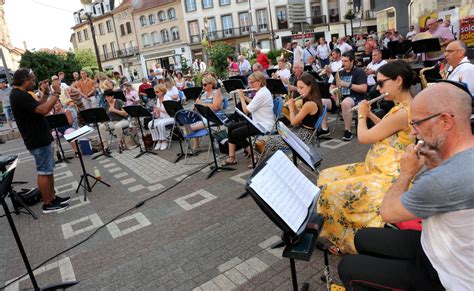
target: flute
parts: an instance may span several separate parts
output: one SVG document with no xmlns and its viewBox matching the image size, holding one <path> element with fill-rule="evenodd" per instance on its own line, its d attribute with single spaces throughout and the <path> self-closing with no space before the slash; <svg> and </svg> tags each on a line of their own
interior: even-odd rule
<svg viewBox="0 0 474 291">
<path fill-rule="evenodd" d="M 242 92 L 246 92 L 257 91 L 254 89 L 248 88 L 250 89 L 243 89 L 242 88 Z M 237 89 L 235 90 L 234 90 L 228 93 L 231 94 L 238 93 L 241 89 Z"/>
<path fill-rule="evenodd" d="M 300 96 L 296 98 L 291 98 L 295 101 L 299 101 L 297 100 L 303 99 L 303 96 Z M 286 103 L 285 102 L 284 107 L 287 107 L 288 109 L 288 104 Z"/>
<path fill-rule="evenodd" d="M 386 92 L 384 93 L 383 93 L 379 96 L 373 99 L 368 102 L 369 104 L 369 105 L 379 101 L 381 100 L 389 94 Z M 351 110 L 352 111 L 357 111 L 359 107 L 359 105 L 354 106 Z"/>
<path fill-rule="evenodd" d="M 422 140 L 418 140 L 414 148 L 415 152 L 416 152 L 417 156 L 419 156 L 421 149 L 424 145 L 426 143 Z"/>
</svg>

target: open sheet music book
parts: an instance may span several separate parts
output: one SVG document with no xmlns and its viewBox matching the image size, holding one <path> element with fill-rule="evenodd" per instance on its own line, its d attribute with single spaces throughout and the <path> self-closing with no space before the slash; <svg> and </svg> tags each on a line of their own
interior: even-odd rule
<svg viewBox="0 0 474 291">
<path fill-rule="evenodd" d="M 314 157 L 311 150 L 308 145 L 307 145 L 287 127 L 281 122 L 277 123 L 278 132 L 283 139 L 299 156 L 304 162 L 314 170 L 316 165 L 320 162 L 320 157 Z"/>
<path fill-rule="evenodd" d="M 320 189 L 298 170 L 283 152 L 279 150 L 270 157 L 262 168 L 257 168 L 258 172 L 252 176 L 248 182 L 248 187 L 255 193 L 273 210 L 266 214 L 273 212 L 287 225 L 283 227 L 281 225 L 277 225 L 285 231 L 286 226 L 296 235 L 301 234 L 306 228 L 308 219 L 313 211 L 316 201 L 320 194 Z"/>
<path fill-rule="evenodd" d="M 257 122 L 255 122 L 250 118 L 243 112 L 237 108 L 235 108 L 235 111 L 241 116 L 248 122 L 254 126 L 255 128 L 261 132 L 261 134 L 264 134 L 268 131 L 262 125 Z"/>
<path fill-rule="evenodd" d="M 92 132 L 93 130 L 94 129 L 90 127 L 86 125 L 82 127 L 69 134 L 64 135 L 64 138 L 69 142 L 74 140 L 80 137 L 82 137 Z"/>
</svg>

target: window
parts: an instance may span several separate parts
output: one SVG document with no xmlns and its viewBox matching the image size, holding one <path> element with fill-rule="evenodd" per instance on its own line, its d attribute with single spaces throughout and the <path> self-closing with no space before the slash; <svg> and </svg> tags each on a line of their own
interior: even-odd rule
<svg viewBox="0 0 474 291">
<path fill-rule="evenodd" d="M 149 41 L 148 34 L 144 33 L 146 34 L 142 34 L 142 40 L 144 47 L 146 47 L 150 45 Z"/>
<path fill-rule="evenodd" d="M 207 18 L 207 24 L 208 36 L 210 39 L 214 39 L 217 38 L 217 32 L 216 34 L 217 28 L 216 21 L 214 17 L 210 18 Z"/>
<path fill-rule="evenodd" d="M 166 20 L 166 16 L 164 11 L 159 11 L 158 14 L 159 21 L 162 22 Z"/>
<path fill-rule="evenodd" d="M 95 15 L 97 15 L 98 16 L 103 14 L 102 8 L 101 4 L 97 4 L 96 6 L 95 4 Z"/>
<path fill-rule="evenodd" d="M 258 29 L 259 32 L 263 32 L 268 30 L 268 23 L 267 18 L 268 20 L 267 14 L 267 10 L 265 9 L 259 9 L 261 10 L 257 10 L 256 13 Z"/>
<path fill-rule="evenodd" d="M 276 8 L 276 13 L 278 25 L 278 29 L 287 29 L 288 27 L 287 15 L 287 11 L 285 6 L 281 6 Z"/>
<path fill-rule="evenodd" d="M 126 22 L 126 26 L 127 34 L 128 34 L 132 33 L 131 24 L 130 22 Z"/>
<path fill-rule="evenodd" d="M 243 13 L 239 13 L 239 22 L 240 30 L 241 34 L 247 34 L 250 32 L 250 28 L 251 24 L 250 16 L 249 12 L 241 12 Z"/>
<path fill-rule="evenodd" d="M 79 42 L 82 42 L 82 35 L 81 31 L 78 31 L 77 33 L 77 37 Z"/>
<path fill-rule="evenodd" d="M 247 0 L 238 0 L 235 2 L 240 3 L 244 3 L 249 1 Z"/>
<path fill-rule="evenodd" d="M 197 9 L 196 6 L 196 0 L 186 0 L 185 3 L 186 12 L 195 11 Z"/>
<path fill-rule="evenodd" d="M 191 43 L 195 43 L 200 41 L 199 34 L 200 36 L 199 25 L 197 21 L 190 21 L 192 22 L 188 22 L 189 34 L 191 39 Z"/>
<path fill-rule="evenodd" d="M 179 31 L 178 27 L 173 27 L 171 28 L 172 40 L 175 41 L 180 39 Z"/>
<path fill-rule="evenodd" d="M 164 30 L 161 30 L 161 36 L 163 43 L 169 42 L 170 41 L 169 38 L 169 34 L 167 30 L 166 29 L 162 29 Z"/>
<path fill-rule="evenodd" d="M 155 45 L 159 43 L 159 37 L 157 32 L 155 31 L 151 33 L 152 44 Z"/>
<path fill-rule="evenodd" d="M 226 16 L 222 16 L 222 24 L 224 32 L 224 36 L 232 36 L 233 32 L 233 26 L 232 19 L 232 15 L 224 15 Z"/>
<path fill-rule="evenodd" d="M 230 0 L 219 0 L 219 2 L 220 6 L 229 5 L 230 5 Z"/>
<path fill-rule="evenodd" d="M 107 20 L 106 22 L 107 30 L 109 33 L 112 32 L 113 32 L 113 28 L 111 20 Z"/>
<path fill-rule="evenodd" d="M 116 47 L 115 42 L 111 42 L 110 44 L 112 56 L 115 57 L 116 57 Z"/>
<path fill-rule="evenodd" d="M 174 8 L 170 8 L 168 11 L 168 19 L 172 20 L 175 19 L 176 19 L 176 13 Z"/>
<path fill-rule="evenodd" d="M 108 0 L 106 2 L 105 0 L 103 4 L 104 6 L 104 13 L 106 13 L 110 11 L 111 11 L 111 7 L 109 2 L 111 1 Z"/>
<path fill-rule="evenodd" d="M 212 8 L 213 6 L 213 0 L 202 0 L 202 5 L 203 9 L 205 9 Z"/>
<path fill-rule="evenodd" d="M 156 18 L 154 14 L 151 14 L 148 16 L 149 24 L 152 25 L 156 23 Z"/>
<path fill-rule="evenodd" d="M 340 21 L 339 16 L 338 0 L 329 0 L 328 3 L 328 7 L 330 15 L 329 17 L 329 21 L 332 22 L 338 22 Z"/>
<path fill-rule="evenodd" d="M 84 38 L 86 40 L 88 40 L 89 39 L 88 30 L 87 28 L 83 30 Z"/>
<path fill-rule="evenodd" d="M 104 35 L 105 34 L 104 27 L 103 23 L 99 23 L 98 26 L 99 31 L 100 35 Z"/>
<path fill-rule="evenodd" d="M 103 51 L 103 55 L 104 53 L 106 60 L 108 57 L 108 51 L 107 44 L 103 44 L 105 45 L 102 45 Z"/>
<path fill-rule="evenodd" d="M 124 24 L 121 24 L 120 27 L 120 35 L 123 36 L 125 35 L 125 28 Z"/>
<path fill-rule="evenodd" d="M 147 21 L 145 16 L 141 16 L 140 19 L 140 23 L 142 28 L 143 27 L 147 25 Z"/>
</svg>

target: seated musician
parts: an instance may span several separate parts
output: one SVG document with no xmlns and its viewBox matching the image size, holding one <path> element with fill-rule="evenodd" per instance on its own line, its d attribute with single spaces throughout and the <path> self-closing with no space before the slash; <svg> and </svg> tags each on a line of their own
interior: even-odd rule
<svg viewBox="0 0 474 291">
<path fill-rule="evenodd" d="M 279 57 L 277 58 L 278 66 L 278 70 L 273 74 L 272 78 L 281 80 L 285 86 L 288 86 L 289 79 L 291 75 L 291 74 L 290 70 L 286 67 L 287 64 L 286 59 Z"/>
<path fill-rule="evenodd" d="M 321 70 L 321 66 L 318 63 L 318 62 L 315 57 L 311 56 L 308 59 L 308 63 L 305 64 L 311 66 L 311 71 L 316 72 L 320 71 Z"/>
<path fill-rule="evenodd" d="M 400 173 L 399 161 L 407 146 L 414 143 L 414 138 L 410 136 L 409 117 L 409 105 L 412 99 L 411 88 L 414 83 L 415 74 L 407 63 L 403 61 L 395 61 L 381 67 L 377 74 L 377 85 L 380 92 L 389 94 L 385 98 L 396 103 L 389 113 L 380 119 L 370 111 L 370 106 L 366 100 L 360 103 L 358 111 L 358 139 L 361 144 L 373 144 L 366 156 L 365 161 L 358 163 L 338 166 L 326 169 L 321 172 L 317 183 L 323 188 L 319 201 L 318 212 L 325 216 L 326 220 L 321 236 L 326 238 L 334 245 L 329 249 L 333 253 L 355 253 L 354 235 L 359 228 L 370 227 L 381 227 L 385 224 L 379 214 L 380 206 L 385 193 Z M 376 124 L 368 130 L 367 124 L 368 118 Z"/>
<path fill-rule="evenodd" d="M 342 59 L 340 50 L 336 48 L 331 53 L 331 57 L 332 61 L 329 65 L 322 69 L 322 73 L 321 71 L 320 74 L 325 74 L 329 83 L 333 83 L 334 78 L 333 74 L 334 74 L 342 68 Z"/>
<path fill-rule="evenodd" d="M 152 136 L 152 140 L 156 143 L 154 149 L 155 150 L 163 150 L 167 149 L 168 145 L 167 139 L 169 132 L 166 127 L 167 126 L 174 123 L 174 118 L 170 117 L 166 111 L 164 106 L 163 101 L 172 99 L 166 96 L 167 90 L 166 85 L 160 84 L 156 86 L 155 91 L 157 97 L 155 105 L 153 108 L 153 119 L 148 123 L 148 127 L 150 130 Z"/>
<path fill-rule="evenodd" d="M 467 57 L 467 47 L 465 43 L 461 41 L 456 41 L 449 43 L 445 51 L 446 56 L 446 60 L 450 67 L 448 68 L 447 79 L 452 81 L 461 82 L 466 84 L 472 96 L 474 97 L 474 66 Z"/>
<path fill-rule="evenodd" d="M 105 149 L 109 149 L 110 144 L 109 139 L 109 129 L 114 129 L 120 154 L 124 150 L 123 137 L 123 129 L 127 127 L 129 123 L 127 119 L 128 115 L 126 111 L 122 109 L 123 105 L 123 101 L 119 99 L 115 99 L 113 90 L 108 89 L 104 91 L 105 99 L 106 97 L 105 109 L 111 121 L 104 123 L 100 123 L 99 128 L 103 141 L 103 145 Z"/>
<path fill-rule="evenodd" d="M 314 126 L 320 115 L 322 104 L 319 88 L 314 77 L 308 73 L 304 73 L 297 79 L 297 88 L 299 95 L 303 97 L 303 103 L 300 109 L 296 107 L 296 102 L 292 97 L 283 105 L 289 109 L 288 119 L 296 135 L 305 143 L 309 143 L 314 131 Z M 264 154 L 269 156 L 278 150 L 287 147 L 282 138 L 278 135 L 274 135 L 266 142 Z"/>
<path fill-rule="evenodd" d="M 417 150 L 412 146 L 408 147 L 400 162 L 400 174 L 391 187 L 384 195 L 380 210 L 381 217 L 385 222 L 394 223 L 411 220 L 417 217 L 422 218 L 423 227 L 422 231 L 399 230 L 384 228 L 368 228 L 359 230 L 355 236 L 355 244 L 358 255 L 344 257 L 338 267 L 339 275 L 347 290 L 365 290 L 383 286 L 391 290 L 472 290 L 474 283 L 473 271 L 474 261 L 474 184 L 472 180 L 474 173 L 474 139 L 470 130 L 471 98 L 467 92 L 451 84 L 437 83 L 420 92 L 411 104 L 411 117 L 412 134 L 424 141 L 424 146 Z"/>
<path fill-rule="evenodd" d="M 239 92 L 239 98 L 242 105 L 242 111 L 247 114 L 251 113 L 253 121 L 260 124 L 262 126 L 268 131 L 271 129 L 275 122 L 275 117 L 273 111 L 273 99 L 269 90 L 265 86 L 267 81 L 261 72 L 255 72 L 249 76 L 248 81 L 249 87 L 256 90 L 257 92 L 254 98 L 248 104 L 241 89 Z M 237 160 L 235 155 L 237 144 L 239 144 L 246 148 L 247 155 L 249 152 L 248 136 L 260 133 L 252 127 L 248 128 L 245 120 L 240 122 L 233 123 L 228 126 L 229 156 L 224 162 L 224 165 L 233 165 L 237 163 Z"/>
<path fill-rule="evenodd" d="M 372 52 L 372 61 L 368 64 L 367 65 L 364 71 L 367 76 L 367 79 L 368 91 L 372 98 L 377 97 L 379 94 L 376 89 L 376 82 L 375 78 L 377 71 L 379 68 L 387 63 L 387 61 L 383 60 L 382 59 L 382 54 L 380 50 L 375 48 Z"/>
<path fill-rule="evenodd" d="M 352 53 L 343 53 L 342 60 L 343 69 L 339 71 L 339 79 L 337 83 L 335 78 L 330 88 L 330 89 L 338 87 L 341 92 L 342 98 L 341 107 L 345 130 L 342 139 L 345 141 L 350 141 L 353 136 L 351 130 L 352 116 L 353 116 L 351 108 L 360 102 L 364 97 L 367 90 L 367 78 L 363 70 L 355 66 L 354 61 L 354 57 Z M 325 101 L 328 110 L 332 110 L 332 103 Z M 323 129 L 327 128 L 327 116 L 322 125 Z"/>
</svg>

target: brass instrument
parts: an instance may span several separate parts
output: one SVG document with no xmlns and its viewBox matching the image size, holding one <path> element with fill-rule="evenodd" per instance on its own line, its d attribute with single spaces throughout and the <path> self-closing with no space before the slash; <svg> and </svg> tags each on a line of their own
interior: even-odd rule
<svg viewBox="0 0 474 291">
<path fill-rule="evenodd" d="M 386 92 L 384 93 L 383 93 L 377 97 L 372 99 L 368 102 L 369 104 L 369 105 L 377 102 L 381 100 L 389 94 Z M 359 106 L 360 105 L 357 105 L 353 107 L 352 106 L 351 111 L 353 111 L 353 112 L 358 110 Z"/>
<path fill-rule="evenodd" d="M 293 51 L 288 50 L 284 48 L 281 48 L 281 53 L 280 58 L 288 59 L 287 58 L 287 57 L 289 54 L 293 54 Z"/>
<path fill-rule="evenodd" d="M 425 72 L 436 68 L 439 64 L 440 63 L 435 64 L 435 65 L 430 67 L 426 67 L 420 70 L 419 75 L 419 76 L 421 83 L 422 89 L 424 89 L 428 87 L 429 85 L 426 78 L 424 74 Z"/>
<path fill-rule="evenodd" d="M 327 65 L 325 66 L 320 70 L 318 74 L 320 75 L 318 76 L 322 76 L 321 77 L 327 74 L 327 69 L 330 68 L 330 65 Z"/>
<path fill-rule="evenodd" d="M 330 90 L 330 94 L 334 96 L 335 102 L 336 107 L 339 107 L 342 100 L 342 92 L 339 86 L 337 86 L 341 79 L 340 78 L 340 71 L 337 71 L 335 77 L 336 82 L 336 87 Z"/>
</svg>

